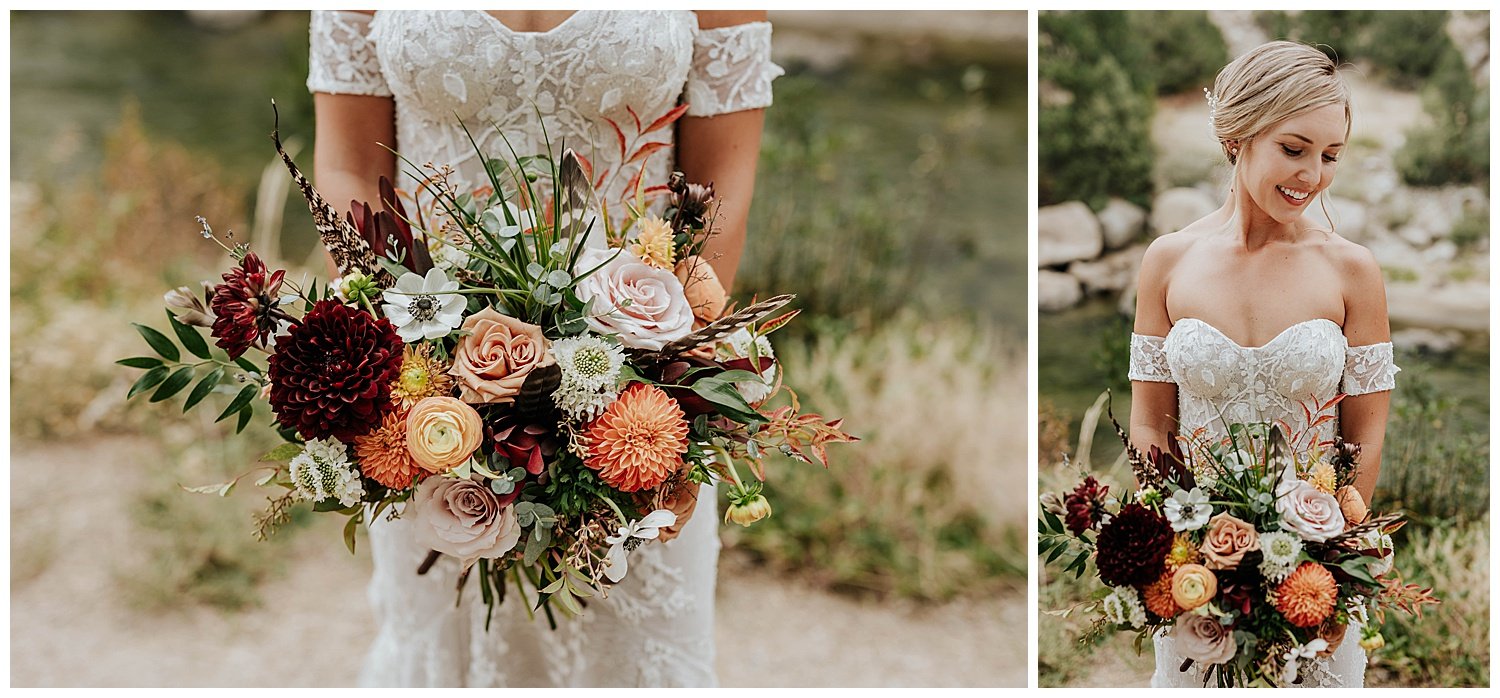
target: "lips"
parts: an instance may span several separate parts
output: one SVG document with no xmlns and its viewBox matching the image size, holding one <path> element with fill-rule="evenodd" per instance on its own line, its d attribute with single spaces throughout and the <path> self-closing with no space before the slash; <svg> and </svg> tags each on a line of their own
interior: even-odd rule
<svg viewBox="0 0 1500 698">
<path fill-rule="evenodd" d="M 1311 199 L 1311 192 L 1292 189 L 1278 185 L 1276 188 L 1281 197 L 1292 206 L 1301 206 Z"/>
</svg>

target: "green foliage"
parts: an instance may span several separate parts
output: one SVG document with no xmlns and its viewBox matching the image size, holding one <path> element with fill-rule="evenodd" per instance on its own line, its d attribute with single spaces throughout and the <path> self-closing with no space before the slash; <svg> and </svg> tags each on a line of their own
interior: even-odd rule
<svg viewBox="0 0 1500 698">
<path fill-rule="evenodd" d="M 1417 365 L 1407 364 L 1394 393 L 1382 456 L 1380 477 L 1376 498 L 1382 509 L 1405 509 L 1414 520 L 1456 519 L 1472 521 L 1488 513 L 1489 453 L 1488 433 L 1479 429 L 1480 425 L 1465 423 L 1459 404 L 1451 396 L 1437 388 Z"/>
<path fill-rule="evenodd" d="M 1425 610 L 1423 619 L 1411 618 L 1400 612 L 1389 612 L 1382 632 L 1388 644 L 1376 654 L 1370 670 L 1383 685 L 1448 687 L 1489 685 L 1489 614 L 1490 610 L 1489 519 L 1485 517 L 1463 524 L 1407 529 L 1395 535 L 1397 568 L 1403 572 L 1405 581 L 1434 589 L 1442 604 Z"/>
<path fill-rule="evenodd" d="M 1147 73 L 1122 66 L 1142 66 L 1149 61 L 1146 42 L 1128 28 L 1127 14 L 1101 12 L 1097 13 L 1044 13 L 1040 19 L 1039 78 L 1044 82 L 1039 117 L 1039 191 L 1042 205 L 1081 198 L 1097 211 L 1113 194 L 1145 205 L 1151 193 L 1152 151 L 1150 128 L 1155 87 Z"/>
<path fill-rule="evenodd" d="M 1461 249 L 1467 249 L 1477 244 L 1480 240 L 1488 238 L 1490 225 L 1488 208 L 1481 210 L 1467 207 L 1463 214 L 1450 231 L 1448 238 Z"/>
<path fill-rule="evenodd" d="M 1432 125 L 1420 127 L 1408 134 L 1407 142 L 1397 154 L 1397 165 L 1406 183 L 1418 186 L 1437 186 L 1445 184 L 1481 182 L 1487 180 L 1489 167 L 1488 90 L 1481 90 L 1470 75 L 1458 50 L 1449 43 L 1428 85 L 1425 97 L 1426 110 L 1433 119 Z"/>
<path fill-rule="evenodd" d="M 1366 61 L 1393 86 L 1404 89 L 1415 89 L 1438 71 L 1446 53 L 1453 45 L 1446 32 L 1449 13 L 1445 11 L 1316 10 L 1300 12 L 1294 16 L 1282 11 L 1257 12 L 1256 21 L 1272 38 L 1297 41 L 1314 45 L 1337 62 Z"/>
<path fill-rule="evenodd" d="M 1157 94 L 1173 94 L 1185 92 L 1200 92 L 1202 88 L 1210 86 L 1217 73 L 1230 59 L 1223 36 L 1204 11 L 1143 11 L 1130 13 L 1130 25 L 1148 46 L 1149 59 L 1137 66 L 1148 74 Z"/>
</svg>

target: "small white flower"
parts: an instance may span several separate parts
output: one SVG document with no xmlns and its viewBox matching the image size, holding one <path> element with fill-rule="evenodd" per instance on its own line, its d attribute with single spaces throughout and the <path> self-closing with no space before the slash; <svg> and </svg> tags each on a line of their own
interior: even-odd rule
<svg viewBox="0 0 1500 698">
<path fill-rule="evenodd" d="M 755 336 L 746 328 L 740 328 L 716 345 L 715 358 L 721 361 L 749 358 L 751 353 L 751 343 L 754 343 L 756 358 L 776 358 L 768 337 L 762 336 Z M 761 373 L 762 381 L 742 381 L 735 384 L 736 389 L 748 403 L 755 404 L 765 400 L 769 395 L 777 375 L 778 364 L 774 363 Z"/>
<path fill-rule="evenodd" d="M 1237 449 L 1225 455 L 1224 461 L 1224 465 L 1229 471 L 1237 474 L 1241 473 L 1255 465 L 1255 459 L 1251 454 L 1242 449 Z"/>
<path fill-rule="evenodd" d="M 297 495 L 301 499 L 315 502 L 330 498 L 337 499 L 344 507 L 352 506 L 358 503 L 364 494 L 361 479 L 348 461 L 347 446 L 335 439 L 314 439 L 306 442 L 304 450 L 290 461 L 289 470 Z"/>
<path fill-rule="evenodd" d="M 585 391 L 601 391 L 615 388 L 626 359 L 623 349 L 620 345 L 613 344 L 596 335 L 583 335 L 558 340 L 552 344 L 552 352 L 561 370 L 563 382 Z"/>
<path fill-rule="evenodd" d="M 1372 529 L 1361 536 L 1361 542 L 1364 548 L 1372 548 L 1391 551 L 1369 566 L 1369 571 L 1374 577 L 1379 577 L 1388 573 L 1394 568 L 1394 551 L 1393 542 L 1390 535 L 1377 529 Z"/>
<path fill-rule="evenodd" d="M 1165 514 L 1173 530 L 1179 532 L 1196 530 L 1207 524 L 1213 514 L 1209 496 L 1202 489 L 1195 487 L 1191 491 L 1180 490 L 1164 503 Z"/>
<path fill-rule="evenodd" d="M 404 342 L 410 343 L 426 339 L 442 338 L 461 325 L 466 302 L 462 294 L 452 293 L 460 288 L 458 282 L 451 280 L 441 268 L 433 267 L 424 277 L 410 272 L 403 274 L 394 287 L 384 292 L 382 309 L 389 320 L 397 326 L 397 331 Z"/>
<path fill-rule="evenodd" d="M 641 544 L 633 541 L 649 541 L 659 537 L 661 528 L 670 527 L 676 523 L 677 517 L 673 512 L 663 509 L 657 509 L 638 521 L 634 521 L 620 527 L 615 535 L 606 538 L 606 542 L 612 544 L 606 556 L 607 564 L 604 570 L 605 576 L 616 583 L 623 579 L 628 571 L 627 552 Z"/>
<path fill-rule="evenodd" d="M 1313 659 L 1321 652 L 1327 649 L 1328 645 L 1327 641 L 1321 638 L 1315 638 L 1304 645 L 1296 646 L 1289 650 L 1283 655 L 1283 659 L 1286 663 L 1281 677 L 1284 684 L 1291 684 L 1297 679 L 1300 661 L 1308 659 Z"/>
<path fill-rule="evenodd" d="M 1139 598 L 1139 594 L 1133 587 L 1119 587 L 1103 600 L 1103 607 L 1106 620 L 1111 623 L 1133 629 L 1143 627 L 1146 621 L 1145 610 Z"/>
</svg>

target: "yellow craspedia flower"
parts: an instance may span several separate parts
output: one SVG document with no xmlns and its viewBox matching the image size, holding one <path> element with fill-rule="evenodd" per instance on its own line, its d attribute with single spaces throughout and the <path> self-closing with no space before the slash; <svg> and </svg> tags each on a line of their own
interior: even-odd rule
<svg viewBox="0 0 1500 698">
<path fill-rule="evenodd" d="M 392 399 L 400 405 L 402 410 L 408 410 L 422 399 L 429 397 L 450 396 L 454 386 L 454 378 L 447 374 L 450 365 L 433 356 L 433 347 L 430 343 L 422 342 L 414 345 L 407 345 L 404 350 L 402 367 L 392 387 Z"/>
<path fill-rule="evenodd" d="M 675 267 L 673 236 L 671 226 L 664 220 L 653 215 L 647 215 L 637 221 L 637 240 L 629 246 L 629 250 L 640 258 L 647 264 L 653 267 L 670 270 Z"/>
</svg>

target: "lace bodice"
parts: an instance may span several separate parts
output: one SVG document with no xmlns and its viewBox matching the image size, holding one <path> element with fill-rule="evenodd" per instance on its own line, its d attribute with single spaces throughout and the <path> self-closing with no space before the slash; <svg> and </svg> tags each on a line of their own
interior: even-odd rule
<svg viewBox="0 0 1500 698">
<path fill-rule="evenodd" d="M 611 119 L 633 137 L 636 115 L 647 124 L 686 100 L 688 116 L 709 116 L 771 105 L 771 81 L 783 71 L 770 60 L 770 24 L 763 22 L 701 30 L 692 11 L 580 11 L 549 32 L 517 33 L 483 11 L 312 12 L 309 90 L 393 98 L 398 152 L 413 163 L 453 166 L 452 184 L 465 189 L 489 181 L 458 121 L 463 120 L 487 157 L 531 156 L 567 144 L 589 160 L 595 173 L 625 172 L 606 181 L 600 195 L 617 202 L 638 163 L 624 162 Z M 560 618 L 557 632 L 526 616 L 527 599 L 510 598 L 497 610 L 486 633 L 484 608 L 472 579 L 460 605 L 453 605 L 458 567 L 447 559 L 420 577 L 414 572 L 428 551 L 413 539 L 411 517 L 369 525 L 374 574 L 368 591 L 379 629 L 361 674 L 361 684 L 381 686 L 702 686 L 714 684 L 714 588 L 718 541 L 713 487 L 705 487 L 696 514 L 676 540 L 643 546 L 631 553 L 629 576 L 577 619 Z M 672 147 L 648 159 L 643 182 L 664 184 L 671 169 Z M 643 140 L 673 145 L 672 127 L 647 134 Z M 404 173 L 398 186 L 411 192 L 416 182 Z"/>
<path fill-rule="evenodd" d="M 1284 420 L 1295 434 L 1305 432 L 1308 424 L 1302 404 L 1325 403 L 1340 392 L 1356 395 L 1393 389 L 1397 371 L 1390 342 L 1350 347 L 1339 325 L 1327 319 L 1315 319 L 1295 324 L 1260 347 L 1242 347 L 1205 321 L 1187 317 L 1175 323 L 1165 338 L 1132 334 L 1129 379 L 1177 384 L 1180 432 L 1212 441 L 1226 437 L 1226 424 Z M 1299 687 L 1362 687 L 1366 654 L 1358 645 L 1359 625 L 1351 624 L 1345 640 L 1331 656 L 1306 663 Z M 1195 665 L 1186 672 L 1178 671 L 1182 662 L 1168 633 L 1155 636 L 1156 670 L 1152 678 L 1153 687 L 1203 687 L 1202 667 Z M 1293 447 L 1331 440 L 1337 431 L 1336 419 L 1320 426 Z"/>
<path fill-rule="evenodd" d="M 759 22 L 702 30 L 691 11 L 579 11 L 548 32 L 515 32 L 484 11 L 379 11 L 374 16 L 344 11 L 313 11 L 308 89 L 318 92 L 392 96 L 395 103 L 397 150 L 411 162 L 453 165 L 458 182 L 474 187 L 488 181 L 459 120 L 468 125 L 482 151 L 493 157 L 543 153 L 549 139 L 555 151 L 563 142 L 585 156 L 596 172 L 624 172 L 608 180 L 601 194 L 609 202 L 620 200 L 631 173 L 609 120 L 623 127 L 631 140 L 636 116 L 648 124 L 686 98 L 688 116 L 708 116 L 771 105 L 771 81 L 783 71 L 770 60 L 770 24 Z M 668 153 L 648 158 L 643 182 L 664 184 L 673 164 Z M 662 129 L 640 140 L 672 144 L 672 129 Z M 403 174 L 402 187 L 410 190 L 415 181 Z"/>
<path fill-rule="evenodd" d="M 1129 379 L 1133 380 L 1176 383 L 1178 387 L 1180 433 L 1191 434 L 1202 428 L 1204 437 L 1213 440 L 1224 437 L 1226 424 L 1284 420 L 1295 434 L 1304 432 L 1308 422 L 1301 406 L 1325 403 L 1340 392 L 1356 395 L 1392 389 L 1397 371 L 1390 342 L 1350 347 L 1338 324 L 1320 318 L 1294 324 L 1262 347 L 1241 347 L 1207 322 L 1191 318 L 1178 320 L 1166 337 L 1132 335 Z M 1307 437 L 1325 442 L 1336 434 L 1337 422 L 1325 422 Z"/>
</svg>

